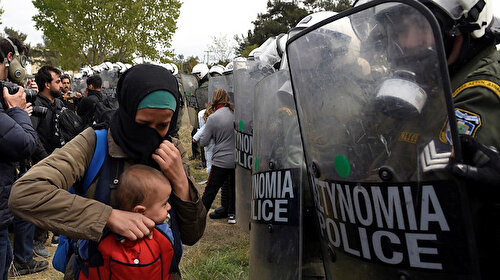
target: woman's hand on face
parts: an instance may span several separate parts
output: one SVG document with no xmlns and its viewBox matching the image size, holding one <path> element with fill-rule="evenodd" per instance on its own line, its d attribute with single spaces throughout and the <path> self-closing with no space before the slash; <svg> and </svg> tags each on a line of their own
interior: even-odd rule
<svg viewBox="0 0 500 280">
<path fill-rule="evenodd" d="M 183 200 L 189 200 L 189 186 L 186 174 L 184 170 L 182 159 L 180 153 L 176 147 L 170 142 L 165 140 L 160 145 L 155 151 L 152 157 L 159 165 L 163 173 L 169 180 L 176 195 Z"/>
</svg>

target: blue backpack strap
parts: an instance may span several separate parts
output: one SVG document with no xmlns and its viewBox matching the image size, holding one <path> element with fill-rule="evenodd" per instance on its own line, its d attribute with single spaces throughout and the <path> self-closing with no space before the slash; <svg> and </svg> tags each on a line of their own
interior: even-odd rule
<svg viewBox="0 0 500 280">
<path fill-rule="evenodd" d="M 83 181 L 83 193 L 85 196 L 90 185 L 98 173 L 102 166 L 104 162 L 107 151 L 107 134 L 108 132 L 106 129 L 94 130 L 97 138 L 96 146 L 93 157 L 89 166 L 84 176 Z"/>
<path fill-rule="evenodd" d="M 91 162 L 88 169 L 85 173 L 82 184 L 83 190 L 83 195 L 85 196 L 90 185 L 103 165 L 107 152 L 107 132 L 106 128 L 101 130 L 95 130 L 96 138 L 97 136 L 96 147 Z M 74 240 L 70 238 L 60 235 L 59 245 L 56 251 L 52 262 L 54 267 L 59 271 L 65 273 L 65 269 L 68 262 L 71 256 L 74 252 L 73 244 Z M 68 191 L 73 194 L 75 193 L 72 186 Z M 74 259 L 77 261 L 77 258 Z"/>
<path fill-rule="evenodd" d="M 83 191 L 83 195 L 85 196 L 90 185 L 101 168 L 104 162 L 107 151 L 107 129 L 102 129 L 100 130 L 94 130 L 97 139 L 96 144 L 95 150 L 90 164 L 87 170 L 84 175 L 82 183 Z M 74 188 L 70 186 L 69 192 L 73 194 L 75 193 Z"/>
</svg>

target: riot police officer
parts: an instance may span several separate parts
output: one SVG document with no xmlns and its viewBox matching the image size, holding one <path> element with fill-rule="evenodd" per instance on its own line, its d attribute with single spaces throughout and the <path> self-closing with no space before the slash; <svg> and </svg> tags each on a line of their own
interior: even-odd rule
<svg viewBox="0 0 500 280">
<path fill-rule="evenodd" d="M 462 279 L 493 278 L 492 265 L 495 261 L 497 226 L 490 227 L 497 221 L 497 191 L 492 186 L 491 174 L 500 171 L 496 152 L 469 138 L 459 137 L 458 132 L 479 138 L 480 133 L 498 133 L 499 129 L 488 121 L 489 109 L 497 106 L 498 100 L 487 100 L 488 107 L 480 101 L 485 97 L 478 90 L 497 98 L 495 88 L 498 59 L 494 58 L 495 30 L 488 4 L 483 1 L 403 1 L 361 1 L 357 7 L 324 21 L 288 41 L 287 52 L 302 136 L 321 233 L 322 250 L 327 277 L 342 279 L 424 279 L 433 278 Z M 482 172 L 491 175 L 480 183 L 455 178 L 447 168 L 451 155 L 460 163 L 451 165 L 458 172 L 471 178 Z M 354 37 L 341 30 L 346 20 L 353 27 Z M 343 64 L 351 52 L 360 69 L 356 72 L 356 63 Z M 319 39 L 328 37 L 328 42 L 318 48 Z M 460 138 L 464 147 L 463 158 L 460 146 Z M 474 110 L 479 108 L 486 110 L 480 114 Z M 366 76 L 359 75 L 367 68 Z"/>
<path fill-rule="evenodd" d="M 461 144 L 463 151 L 464 163 L 453 163 L 449 166 L 453 172 L 467 181 L 467 189 L 472 211 L 474 229 L 479 257 L 480 274 L 483 279 L 492 279 L 498 258 L 496 254 L 500 247 L 500 222 L 499 191 L 496 187 L 500 186 L 500 162 L 497 150 L 500 148 L 500 126 L 497 121 L 500 116 L 500 78 L 498 74 L 500 70 L 500 52 L 495 48 L 500 38 L 498 18 L 493 16 L 492 0 L 477 1 L 471 0 L 467 1 L 449 0 L 451 1 L 421 0 L 433 13 L 441 27 L 451 84 L 454 109 Z M 399 46 L 406 52 L 427 47 L 425 40 L 416 41 L 412 33 L 408 32 L 398 37 Z"/>
</svg>

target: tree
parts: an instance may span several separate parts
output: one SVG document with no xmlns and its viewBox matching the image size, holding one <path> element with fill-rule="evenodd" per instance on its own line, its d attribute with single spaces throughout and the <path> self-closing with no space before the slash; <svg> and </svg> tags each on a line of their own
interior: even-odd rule
<svg viewBox="0 0 500 280">
<path fill-rule="evenodd" d="M 347 9 L 351 7 L 354 1 L 350 0 L 304 0 L 303 3 L 307 8 L 308 10 L 312 12 L 323 11 L 329 11 L 340 12 Z"/>
<path fill-rule="evenodd" d="M 0 19 L 1 17 L 3 15 L 4 11 L 0 6 Z M 2 24 L 2 21 L 0 20 L 0 24 Z M 1 0 L 0 3 L 1 5 Z"/>
<path fill-rule="evenodd" d="M 173 60 L 177 65 L 180 73 L 191 73 L 192 68 L 197 64 L 199 63 L 199 58 L 196 56 L 191 56 L 186 59 L 185 59 L 184 55 L 180 54 L 176 56 L 175 56 Z"/>
<path fill-rule="evenodd" d="M 250 51 L 259 46 L 269 38 L 273 36 L 277 36 L 281 33 L 286 33 L 298 23 L 302 19 L 309 14 L 320 11 L 334 11 L 339 12 L 351 7 L 353 0 L 296 0 L 292 1 L 272 0 L 267 2 L 267 12 L 262 14 L 258 14 L 256 20 L 252 22 L 254 25 L 254 31 L 248 30 L 247 36 L 234 36 L 237 43 L 236 53 L 241 56 L 247 56 Z"/>
<path fill-rule="evenodd" d="M 234 41 L 228 40 L 227 35 L 220 35 L 218 36 L 212 36 L 212 44 L 208 46 L 208 50 L 213 54 L 212 57 L 218 64 L 227 65 L 234 56 Z"/>
<path fill-rule="evenodd" d="M 249 30 L 246 38 L 236 39 L 239 45 L 236 49 L 236 53 L 240 55 L 247 52 L 256 45 L 259 46 L 269 38 L 286 32 L 293 27 L 303 18 L 309 13 L 305 8 L 301 8 L 295 1 L 288 2 L 277 0 L 267 2 L 267 13 L 259 13 L 256 20 L 252 22 L 255 26 L 253 31 Z"/>
<path fill-rule="evenodd" d="M 44 43 L 39 43 L 35 46 L 30 48 L 30 55 L 32 64 L 40 66 L 45 65 L 52 65 L 58 67 L 62 66 L 60 62 L 62 58 L 61 54 L 47 47 L 47 40 L 45 36 L 43 36 Z"/>
<path fill-rule="evenodd" d="M 181 5 L 180 0 L 116 0 L 112 1 L 90 0 L 32 0 L 39 13 L 33 17 L 36 28 L 42 31 L 47 39 L 46 47 L 61 54 L 61 66 L 66 69 L 77 69 L 83 65 L 97 65 L 107 60 L 114 61 L 131 62 L 134 57 L 141 57 L 164 62 L 173 54 L 170 50 L 172 37 L 175 31 Z"/>
<path fill-rule="evenodd" d="M 184 70 L 188 71 L 185 73 L 190 73 L 192 72 L 192 68 L 196 65 L 200 63 L 200 61 L 198 57 L 196 56 L 192 56 L 188 57 L 188 58 L 186 62 L 187 66 L 188 67 Z"/>
<path fill-rule="evenodd" d="M 23 42 L 23 44 L 26 40 L 27 36 L 28 35 L 20 31 L 9 27 L 5 27 L 4 29 L 4 33 L 9 37 L 13 37 L 17 38 Z"/>
</svg>

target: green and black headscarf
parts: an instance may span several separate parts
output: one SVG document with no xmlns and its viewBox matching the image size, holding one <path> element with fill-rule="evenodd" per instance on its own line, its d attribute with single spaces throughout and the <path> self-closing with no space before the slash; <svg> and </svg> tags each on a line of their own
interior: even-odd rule
<svg viewBox="0 0 500 280">
<path fill-rule="evenodd" d="M 150 165 L 154 165 L 151 155 L 164 139 L 171 140 L 170 136 L 177 123 L 180 97 L 177 80 L 170 71 L 160 66 L 148 64 L 139 64 L 129 69 L 120 77 L 117 87 L 117 96 L 119 108 L 114 115 L 110 125 L 110 130 L 114 140 L 123 150 L 127 155 L 137 163 L 141 163 Z M 162 138 L 155 129 L 139 124 L 135 122 L 135 116 L 140 104 L 144 108 L 152 108 L 151 104 L 151 100 L 158 98 L 157 94 L 172 94 L 175 98 L 175 104 L 171 101 L 169 106 L 164 104 L 153 108 L 167 108 L 175 106 L 174 114 L 170 122 L 170 126 L 166 136 Z M 151 93 L 157 95 L 143 103 L 143 99 Z"/>
</svg>

